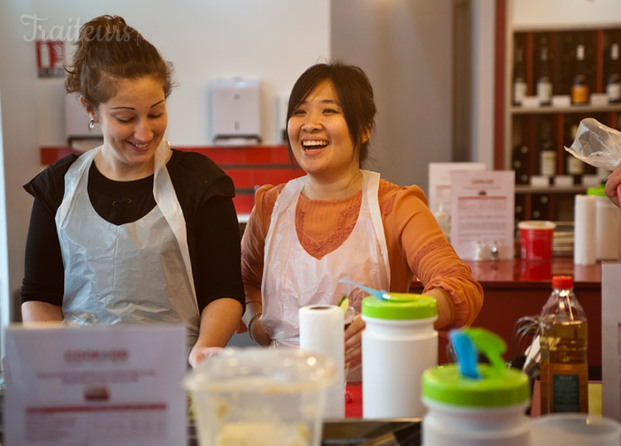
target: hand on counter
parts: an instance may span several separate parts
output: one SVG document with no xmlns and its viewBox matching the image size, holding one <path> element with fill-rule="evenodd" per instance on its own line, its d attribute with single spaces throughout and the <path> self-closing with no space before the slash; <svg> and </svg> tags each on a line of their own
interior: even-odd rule
<svg viewBox="0 0 621 446">
<path fill-rule="evenodd" d="M 345 331 L 345 363 L 349 365 L 350 368 L 354 368 L 361 364 L 361 339 L 362 333 L 365 327 L 365 323 L 362 319 L 359 313 L 354 319 L 350 326 Z"/>
<path fill-rule="evenodd" d="M 204 347 L 195 345 L 192 349 L 188 360 L 192 368 L 196 368 L 197 365 L 206 358 L 216 355 L 224 350 L 223 348 L 219 347 Z"/>
</svg>

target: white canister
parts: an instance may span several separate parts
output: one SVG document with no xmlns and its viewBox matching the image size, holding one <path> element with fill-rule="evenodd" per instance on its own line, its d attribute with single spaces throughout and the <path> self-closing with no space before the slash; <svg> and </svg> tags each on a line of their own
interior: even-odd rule
<svg viewBox="0 0 621 446">
<path fill-rule="evenodd" d="M 619 208 L 613 204 L 605 194 L 604 186 L 588 188 L 587 194 L 596 196 L 595 213 L 595 247 L 597 260 L 617 260 L 619 255 L 619 238 L 621 230 L 621 217 L 619 214 Z"/>
<path fill-rule="evenodd" d="M 438 337 L 433 325 L 437 317 L 437 303 L 432 297 L 412 294 L 393 293 L 384 295 L 389 299 L 380 299 L 376 297 L 366 297 L 362 303 L 362 319 L 366 322 L 366 327 L 362 334 L 362 372 L 363 418 L 384 418 L 421 417 L 426 411 L 421 401 L 421 377 L 424 370 L 437 366 L 438 350 Z"/>
<path fill-rule="evenodd" d="M 479 363 L 477 370 L 480 376 L 474 378 L 462 375 L 457 364 L 445 365 L 430 369 L 424 373 L 422 387 L 423 401 L 428 410 L 422 422 L 423 445 L 428 446 L 490 446 L 494 445 L 513 446 L 530 446 L 530 420 L 525 413 L 530 401 L 530 389 L 527 376 L 518 370 L 506 368 L 498 353 L 497 359 L 489 358 L 492 365 Z M 483 346 L 479 349 L 485 353 Z"/>
</svg>

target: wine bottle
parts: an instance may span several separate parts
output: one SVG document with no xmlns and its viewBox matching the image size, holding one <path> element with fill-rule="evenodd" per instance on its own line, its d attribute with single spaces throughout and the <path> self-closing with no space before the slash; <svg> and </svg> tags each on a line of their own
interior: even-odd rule
<svg viewBox="0 0 621 446">
<path fill-rule="evenodd" d="M 584 162 L 577 158 L 567 151 L 565 151 L 566 161 L 566 167 L 567 173 L 573 177 L 573 181 L 574 185 L 580 185 L 582 181 L 582 176 L 584 173 Z M 577 133 L 578 125 L 573 123 L 570 127 L 569 137 L 566 142 L 565 146 L 569 147 L 572 145 Z"/>
<path fill-rule="evenodd" d="M 585 56 L 585 46 L 582 44 L 578 44 L 576 48 L 576 59 L 574 75 L 571 91 L 571 98 L 572 104 L 578 105 L 587 104 L 589 103 L 589 86 L 587 82 L 585 64 L 584 60 Z"/>
<path fill-rule="evenodd" d="M 550 105 L 552 101 L 553 88 L 550 75 L 550 71 L 547 42 L 544 36 L 541 41 L 540 56 L 539 73 L 537 81 L 537 95 L 540 105 Z"/>
<path fill-rule="evenodd" d="M 530 181 L 528 165 L 528 157 L 529 149 L 527 145 L 523 144 L 519 144 L 513 148 L 512 153 L 512 167 L 515 172 L 515 184 L 529 184 Z"/>
<path fill-rule="evenodd" d="M 540 152 L 540 174 L 544 176 L 553 177 L 556 173 L 556 152 L 551 137 L 551 123 L 548 121 L 544 121 L 541 128 L 542 128 L 539 142 Z"/>
<path fill-rule="evenodd" d="M 609 73 L 606 86 L 606 92 L 609 103 L 617 103 L 621 102 L 621 77 L 619 71 L 619 43 L 613 43 L 610 48 Z"/>
<path fill-rule="evenodd" d="M 526 71 L 525 69 L 523 57 L 523 47 L 516 47 L 515 54 L 514 70 L 513 83 L 513 105 L 517 106 L 521 105 L 523 100 L 527 93 Z"/>
<path fill-rule="evenodd" d="M 537 220 L 543 220 L 548 219 L 549 209 L 549 199 L 548 195 L 544 194 L 532 194 L 532 206 L 531 215 L 532 219 Z"/>
</svg>

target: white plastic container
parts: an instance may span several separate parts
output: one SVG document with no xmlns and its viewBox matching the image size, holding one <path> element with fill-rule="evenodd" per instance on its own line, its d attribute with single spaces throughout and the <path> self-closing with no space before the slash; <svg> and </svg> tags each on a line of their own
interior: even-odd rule
<svg viewBox="0 0 621 446">
<path fill-rule="evenodd" d="M 490 359 L 491 364 L 478 364 L 479 378 L 473 378 L 461 375 L 459 365 L 453 364 L 440 366 L 426 371 L 423 377 L 423 400 L 428 409 L 422 423 L 423 445 L 428 446 L 530 446 L 530 419 L 524 414 L 530 400 L 529 382 L 526 375 L 515 369 L 506 369 L 498 351 L 498 356 L 494 360 Z M 484 334 L 489 344 L 500 342 L 504 347 L 504 343 L 500 338 L 494 339 L 494 335 Z M 465 329 L 472 331 L 485 332 L 481 329 Z M 477 345 L 483 353 L 484 347 Z"/>
<path fill-rule="evenodd" d="M 367 323 L 362 335 L 362 374 L 363 418 L 373 418 L 423 417 L 425 409 L 421 401 L 421 377 L 424 370 L 437 365 L 438 339 L 433 325 L 437 317 L 437 306 L 434 298 L 411 294 L 389 293 L 390 300 L 385 300 L 374 297 L 366 297 L 362 303 L 362 319 Z"/>
<path fill-rule="evenodd" d="M 565 446 L 619 446 L 621 442 L 621 424 L 614 419 L 586 414 L 568 413 L 561 413 L 544 416 L 532 420 L 531 425 L 532 446 L 551 446 L 557 444 Z"/>
<path fill-rule="evenodd" d="M 191 392 L 200 446 L 252 446 L 256 445 L 285 446 L 319 446 L 322 438 L 322 425 L 325 414 L 325 389 L 335 380 L 337 373 L 333 360 L 324 355 L 291 348 L 267 349 L 260 347 L 242 348 L 228 348 L 223 352 L 204 361 L 185 378 L 184 387 Z"/>
<path fill-rule="evenodd" d="M 603 186 L 593 188 L 589 188 L 587 192 L 590 195 L 594 195 L 597 197 L 595 207 L 595 226 L 596 260 L 617 260 L 619 253 L 619 241 L 621 230 L 621 218 L 619 214 L 619 208 L 613 204 L 605 194 Z"/>
</svg>

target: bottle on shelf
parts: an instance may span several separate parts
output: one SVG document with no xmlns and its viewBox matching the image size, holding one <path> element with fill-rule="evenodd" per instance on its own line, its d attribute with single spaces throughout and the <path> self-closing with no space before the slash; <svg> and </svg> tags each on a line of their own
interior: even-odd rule
<svg viewBox="0 0 621 446">
<path fill-rule="evenodd" d="M 549 215 L 550 209 L 549 203 L 551 198 L 546 194 L 532 194 L 531 199 L 531 216 L 533 220 L 549 220 L 551 219 Z"/>
<path fill-rule="evenodd" d="M 540 56 L 539 61 L 539 72 L 537 80 L 536 91 L 540 106 L 541 105 L 551 105 L 552 101 L 553 88 L 551 79 L 549 57 L 547 42 L 546 38 L 544 36 L 541 40 Z"/>
<path fill-rule="evenodd" d="M 569 276 L 554 276 L 552 280 L 553 291 L 543 308 L 541 315 L 541 332 L 540 337 L 541 359 L 540 368 L 541 414 L 564 412 L 588 412 L 588 364 L 587 359 L 588 327 L 585 313 L 573 291 L 573 278 Z"/>
<path fill-rule="evenodd" d="M 543 121 L 541 129 L 542 129 L 539 142 L 540 152 L 540 174 L 551 178 L 556 175 L 556 151 L 551 136 L 551 123 L 548 121 Z"/>
<path fill-rule="evenodd" d="M 523 144 L 519 144 L 513 148 L 512 155 L 512 167 L 515 172 L 515 184 L 529 184 L 530 180 L 528 164 L 529 149 L 527 145 Z"/>
<path fill-rule="evenodd" d="M 606 84 L 606 92 L 609 103 L 621 103 L 621 78 L 619 64 L 619 43 L 612 43 L 610 47 L 609 70 L 608 78 Z"/>
<path fill-rule="evenodd" d="M 590 91 L 586 76 L 585 57 L 585 44 L 578 44 L 576 47 L 575 58 L 575 65 L 573 81 L 571 89 L 571 100 L 572 104 L 579 105 L 588 104 Z"/>
<path fill-rule="evenodd" d="M 572 176 L 574 185 L 580 185 L 582 182 L 582 176 L 584 173 L 584 169 L 585 163 L 567 151 L 564 151 L 566 159 L 566 170 L 567 174 Z M 578 124 L 572 124 L 570 127 L 569 136 L 565 145 L 566 147 L 570 147 L 575 139 L 577 132 Z"/>
<path fill-rule="evenodd" d="M 521 105 L 523 100 L 527 94 L 527 89 L 526 72 L 523 53 L 523 48 L 519 46 L 516 46 L 515 53 L 513 84 L 513 105 L 517 106 Z"/>
<path fill-rule="evenodd" d="M 525 194 L 516 194 L 515 199 L 515 209 L 514 207 L 515 222 L 524 221 L 529 219 L 526 214 Z"/>
</svg>

